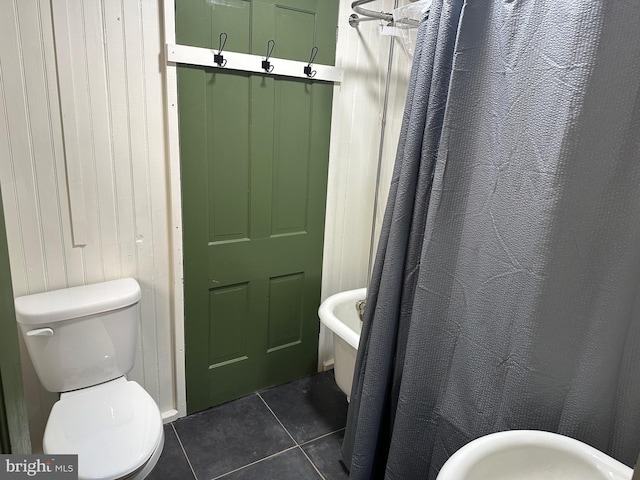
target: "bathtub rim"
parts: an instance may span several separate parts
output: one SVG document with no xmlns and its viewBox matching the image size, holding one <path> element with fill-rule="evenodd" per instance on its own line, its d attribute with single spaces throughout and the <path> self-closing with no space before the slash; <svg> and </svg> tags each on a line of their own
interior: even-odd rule
<svg viewBox="0 0 640 480">
<path fill-rule="evenodd" d="M 366 287 L 351 290 L 343 291 L 330 296 L 322 302 L 318 310 L 318 314 L 321 322 L 334 333 L 344 340 L 352 347 L 357 350 L 359 345 L 360 335 L 349 327 L 334 315 L 334 308 L 338 305 L 350 302 L 354 302 L 354 310 L 356 301 L 366 299 Z"/>
</svg>

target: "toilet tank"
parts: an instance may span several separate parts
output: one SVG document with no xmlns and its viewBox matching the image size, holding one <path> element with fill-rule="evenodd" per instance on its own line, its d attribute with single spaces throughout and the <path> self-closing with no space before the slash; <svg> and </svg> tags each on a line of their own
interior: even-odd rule
<svg viewBox="0 0 640 480">
<path fill-rule="evenodd" d="M 138 333 L 139 303 L 141 296 L 140 286 L 134 278 L 118 280 L 24 296 L 15 299 L 16 318 L 31 359 L 42 385 L 51 392 L 63 392 L 83 388 L 111 380 L 124 375 L 133 367 Z"/>
</svg>

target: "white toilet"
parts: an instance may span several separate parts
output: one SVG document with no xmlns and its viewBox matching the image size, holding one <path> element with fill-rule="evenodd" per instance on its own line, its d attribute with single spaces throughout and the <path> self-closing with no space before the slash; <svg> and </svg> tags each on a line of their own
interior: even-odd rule
<svg viewBox="0 0 640 480">
<path fill-rule="evenodd" d="M 42 384 L 48 391 L 61 392 L 60 400 L 54 404 L 45 429 L 43 447 L 45 454 L 78 454 L 78 474 L 80 480 L 144 479 L 157 463 L 164 444 L 164 435 L 161 416 L 157 405 L 147 392 L 136 382 L 126 380 L 124 376 L 133 367 L 137 338 L 141 291 L 136 279 L 125 279 L 19 297 L 15 301 L 16 316 L 31 359 Z"/>
</svg>

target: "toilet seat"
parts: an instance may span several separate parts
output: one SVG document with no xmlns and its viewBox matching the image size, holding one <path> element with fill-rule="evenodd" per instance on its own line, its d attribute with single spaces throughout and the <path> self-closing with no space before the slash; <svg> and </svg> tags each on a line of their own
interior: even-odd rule
<svg viewBox="0 0 640 480">
<path fill-rule="evenodd" d="M 162 422 L 157 405 L 147 392 L 137 383 L 121 377 L 114 380 L 95 386 L 62 394 L 60 400 L 54 404 L 46 426 L 43 442 L 44 451 L 48 454 L 78 454 L 78 474 L 80 479 L 109 480 L 124 477 L 141 468 L 152 456 L 164 440 Z"/>
</svg>

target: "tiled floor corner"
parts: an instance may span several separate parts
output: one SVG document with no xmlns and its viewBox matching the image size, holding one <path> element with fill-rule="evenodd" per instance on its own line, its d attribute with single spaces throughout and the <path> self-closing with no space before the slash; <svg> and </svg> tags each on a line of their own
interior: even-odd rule
<svg viewBox="0 0 640 480">
<path fill-rule="evenodd" d="M 165 426 L 165 446 L 161 457 L 149 480 L 211 480 L 220 478 L 226 480 L 313 480 L 317 479 L 332 480 L 348 479 L 348 475 L 340 461 L 340 449 L 346 422 L 347 406 L 346 397 L 337 387 L 331 371 L 310 376 L 290 383 L 268 389 L 189 416 Z"/>
</svg>

